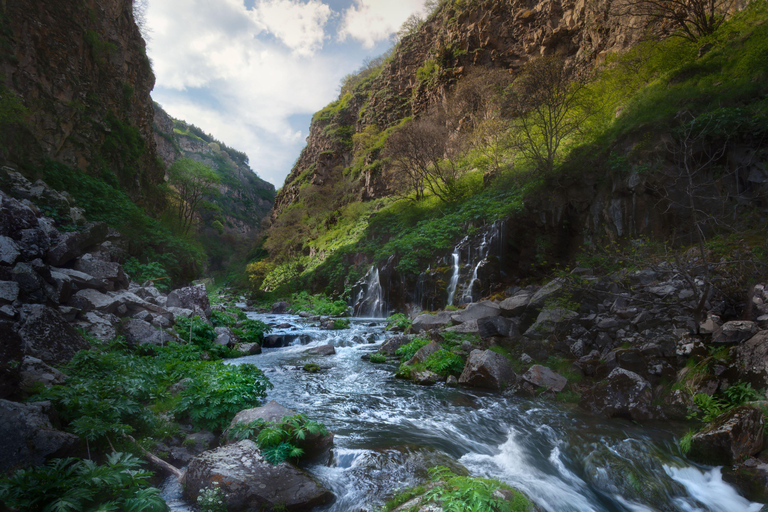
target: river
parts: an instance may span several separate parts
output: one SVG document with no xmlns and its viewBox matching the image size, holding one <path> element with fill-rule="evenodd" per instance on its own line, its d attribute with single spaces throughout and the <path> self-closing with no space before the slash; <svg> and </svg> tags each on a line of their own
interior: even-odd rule
<svg viewBox="0 0 768 512">
<path fill-rule="evenodd" d="M 759 512 L 763 505 L 748 502 L 720 477 L 720 469 L 697 466 L 683 458 L 674 441 L 682 427 L 669 424 L 638 425 L 624 420 L 596 418 L 580 413 L 575 406 L 437 385 L 425 387 L 394 378 L 394 366 L 363 361 L 360 356 L 375 350 L 387 336 L 381 319 L 353 319 L 350 330 L 323 332 L 298 316 L 247 314 L 272 325 L 290 323 L 291 328 L 277 329 L 274 333 L 309 334 L 310 344 L 263 350 L 263 354 L 230 360 L 229 364 L 252 363 L 263 370 L 275 386 L 267 397 L 326 425 L 335 435 L 334 456 L 330 466 L 313 465 L 305 468 L 336 495 L 336 502 L 320 510 L 331 512 L 374 511 L 399 488 L 415 484 L 426 466 L 440 463 L 448 457 L 455 459 L 474 475 L 499 479 L 525 492 L 542 509 L 551 512 L 695 512 Z M 325 357 L 305 354 L 309 347 L 333 343 L 337 354 Z M 303 372 L 303 364 L 310 362 L 320 365 L 320 373 Z M 173 499 L 174 488 L 165 488 L 166 497 Z M 173 510 L 184 510 L 183 505 L 176 505 Z"/>
</svg>

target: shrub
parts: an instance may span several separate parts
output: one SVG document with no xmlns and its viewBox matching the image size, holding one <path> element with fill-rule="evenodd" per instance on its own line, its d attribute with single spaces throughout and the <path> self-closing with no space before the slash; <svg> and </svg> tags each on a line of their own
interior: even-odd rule
<svg viewBox="0 0 768 512">
<path fill-rule="evenodd" d="M 520 492 L 512 489 L 498 481 L 482 478 L 458 476 L 445 467 L 439 466 L 429 470 L 432 481 L 438 484 L 425 494 L 425 498 L 439 503 L 442 509 L 446 512 L 482 511 L 487 512 L 525 512 L 533 510 L 533 504 Z M 503 500 L 494 493 L 502 488 L 512 491 L 513 495 L 512 501 Z"/>
<path fill-rule="evenodd" d="M 206 349 L 212 345 L 216 338 L 215 328 L 197 316 L 190 319 L 182 317 L 177 318 L 174 329 L 182 340 L 189 342 L 201 348 Z"/>
<path fill-rule="evenodd" d="M 198 496 L 197 500 L 197 504 L 199 512 L 227 512 L 227 508 L 224 499 L 225 497 L 223 492 L 219 486 L 218 488 L 218 482 L 214 482 L 213 486 L 203 489 Z"/>
<path fill-rule="evenodd" d="M 159 262 L 154 261 L 143 264 L 135 257 L 130 257 L 122 267 L 131 280 L 138 283 L 143 283 L 147 281 L 152 281 L 152 284 L 159 290 L 167 293 L 170 289 L 170 279 L 166 270 Z"/>
<path fill-rule="evenodd" d="M 430 340 L 422 338 L 416 338 L 409 343 L 398 348 L 395 354 L 400 357 L 401 361 L 406 361 L 411 359 L 415 354 L 418 350 L 430 343 Z"/>
<path fill-rule="evenodd" d="M 390 329 L 395 328 L 403 332 L 407 331 L 412 325 L 412 320 L 406 315 L 402 313 L 398 313 L 391 315 L 387 318 L 387 322 L 386 329 Z"/>
<path fill-rule="evenodd" d="M 382 354 L 371 354 L 368 360 L 372 363 L 378 364 L 385 363 L 386 361 L 386 357 Z"/>
<path fill-rule="evenodd" d="M 350 320 L 346 319 L 341 318 L 343 319 L 338 319 L 334 320 L 333 325 L 333 329 L 336 330 L 348 329 L 350 326 Z"/>
<path fill-rule="evenodd" d="M 18 471 L 8 478 L 0 481 L 0 501 L 9 507 L 27 512 L 70 511 L 96 512 L 121 510 L 135 512 L 165 512 L 167 507 L 157 488 L 148 486 L 152 473 L 141 469 L 141 461 L 130 454 L 116 452 L 108 455 L 105 465 L 98 465 L 90 460 L 56 459 L 43 466 Z"/>
<path fill-rule="evenodd" d="M 235 324 L 237 320 L 231 315 L 225 312 L 217 311 L 213 311 L 211 315 L 210 321 L 214 327 L 230 327 Z"/>
<path fill-rule="evenodd" d="M 234 333 L 239 337 L 241 342 L 246 343 L 256 343 L 263 344 L 264 335 L 272 331 L 272 328 L 260 320 L 247 319 L 241 323 L 241 327 L 233 330 Z"/>
<path fill-rule="evenodd" d="M 261 450 L 266 460 L 272 464 L 277 464 L 290 459 L 299 459 L 304 455 L 304 451 L 296 445 L 306 440 L 307 435 L 317 435 L 328 436 L 327 427 L 321 423 L 308 419 L 303 415 L 284 416 L 279 423 L 265 422 L 262 418 L 249 423 L 241 423 L 230 429 L 230 435 L 238 440 L 249 439 L 254 440 Z"/>
<path fill-rule="evenodd" d="M 258 406 L 272 385 L 260 369 L 251 364 L 225 365 L 219 361 L 200 368 L 188 387 L 181 392 L 181 401 L 175 412 L 189 417 L 195 427 L 213 430 L 223 429 L 228 426 L 235 414 L 241 410 Z"/>
<path fill-rule="evenodd" d="M 427 369 L 444 376 L 453 375 L 459 375 L 463 371 L 464 365 L 464 360 L 458 355 L 446 350 L 438 350 L 438 351 L 429 356 L 425 362 L 425 365 Z"/>
</svg>

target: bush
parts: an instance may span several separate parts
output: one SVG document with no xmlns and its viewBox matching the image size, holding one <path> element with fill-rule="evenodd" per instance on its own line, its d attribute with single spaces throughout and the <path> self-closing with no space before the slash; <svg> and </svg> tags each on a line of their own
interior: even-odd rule
<svg viewBox="0 0 768 512">
<path fill-rule="evenodd" d="M 464 360 L 458 355 L 446 350 L 438 350 L 438 351 L 429 356 L 425 362 L 426 368 L 442 376 L 455 375 L 460 375 L 464 368 Z"/>
<path fill-rule="evenodd" d="M 262 418 L 253 422 L 236 424 L 230 431 L 230 435 L 238 440 L 249 439 L 254 440 L 260 448 L 265 459 L 272 464 L 277 464 L 290 459 L 299 459 L 304 455 L 304 451 L 296 445 L 306 440 L 307 435 L 317 435 L 328 436 L 327 427 L 321 423 L 307 419 L 305 415 L 284 416 L 279 423 L 265 422 Z"/>
<path fill-rule="evenodd" d="M 415 354 L 418 350 L 430 343 L 430 340 L 422 338 L 416 338 L 409 343 L 398 348 L 395 354 L 400 357 L 401 361 L 407 361 L 411 359 Z"/>
<path fill-rule="evenodd" d="M 239 337 L 241 342 L 246 343 L 256 343 L 263 344 L 264 335 L 272 331 L 272 328 L 263 322 L 259 320 L 248 319 L 243 321 L 240 328 L 234 329 L 233 332 Z"/>
<path fill-rule="evenodd" d="M 228 426 L 235 414 L 241 410 L 258 406 L 272 385 L 260 369 L 251 364 L 225 365 L 219 361 L 200 368 L 188 387 L 181 392 L 181 401 L 175 412 L 181 415 L 189 417 L 195 427 L 211 430 L 219 430 Z"/>
<path fill-rule="evenodd" d="M 182 317 L 178 317 L 175 324 L 174 329 L 178 334 L 180 338 L 186 342 L 191 343 L 205 350 L 211 347 L 216 338 L 216 334 L 213 326 L 202 320 L 198 315 L 190 319 Z"/>
<path fill-rule="evenodd" d="M 425 499 L 437 502 L 445 512 L 483 511 L 484 512 L 527 512 L 534 509 L 533 504 L 521 493 L 500 482 L 490 479 L 460 476 L 456 475 L 447 468 L 442 466 L 438 466 L 429 470 L 432 481 L 438 484 L 425 494 Z M 509 490 L 513 493 L 512 501 L 500 499 L 495 493 L 501 488 Z"/>
<path fill-rule="evenodd" d="M 156 288 L 162 292 L 169 292 L 171 283 L 170 279 L 166 270 L 159 262 L 155 261 L 143 264 L 135 257 L 130 257 L 123 265 L 123 269 L 133 282 L 143 283 L 150 280 Z"/>
<path fill-rule="evenodd" d="M 350 321 L 347 319 L 336 319 L 333 323 L 333 330 L 339 330 L 348 329 L 350 326 Z"/>
<path fill-rule="evenodd" d="M 227 512 L 227 508 L 225 502 L 225 497 L 223 492 L 218 486 L 218 482 L 214 482 L 214 486 L 203 489 L 198 496 L 197 500 L 197 504 L 199 512 Z"/>
<path fill-rule="evenodd" d="M 386 361 L 386 357 L 382 354 L 371 354 L 368 360 L 372 363 L 378 364 L 385 363 Z"/>
<path fill-rule="evenodd" d="M 412 320 L 406 315 L 402 313 L 398 313 L 391 315 L 387 318 L 387 322 L 386 329 L 390 329 L 395 328 L 400 331 L 403 332 L 407 331 L 412 325 Z"/>
<path fill-rule="evenodd" d="M 18 471 L 8 478 L 0 481 L 0 501 L 9 507 L 26 512 L 73 511 L 94 512 L 111 511 L 152 512 L 165 512 L 167 507 L 157 488 L 149 487 L 151 473 L 141 469 L 141 461 L 130 454 L 116 452 L 107 456 L 106 464 L 98 465 L 90 460 L 56 459 L 43 466 Z"/>
</svg>

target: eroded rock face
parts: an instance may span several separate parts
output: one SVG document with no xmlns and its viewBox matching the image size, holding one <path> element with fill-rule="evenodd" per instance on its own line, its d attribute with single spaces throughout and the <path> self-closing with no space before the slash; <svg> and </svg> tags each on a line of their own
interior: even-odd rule
<svg viewBox="0 0 768 512">
<path fill-rule="evenodd" d="M 716 419 L 709 427 L 693 436 L 691 440 L 691 448 L 688 455 L 691 459 L 705 464 L 716 465 L 730 465 L 742 461 L 761 450 L 763 446 L 763 439 L 764 419 L 762 411 L 754 407 L 748 406 L 741 406 Z"/>
<path fill-rule="evenodd" d="M 621 417 L 639 421 L 647 420 L 654 418 L 654 409 L 651 404 L 652 395 L 650 383 L 637 374 L 622 368 L 615 368 L 604 381 L 599 383 L 583 395 L 579 405 L 585 409 L 595 414 L 602 414 L 608 417 Z"/>
<path fill-rule="evenodd" d="M 428 314 L 422 314 L 417 316 L 412 323 L 412 330 L 417 333 L 419 332 L 441 328 L 451 324 L 453 312 L 440 312 L 434 315 Z"/>
<path fill-rule="evenodd" d="M 43 464 L 48 456 L 65 456 L 79 441 L 78 436 L 53 429 L 48 415 L 51 411 L 51 402 L 36 402 L 23 404 L 0 399 L 0 437 L 3 447 L 0 451 L 0 474 L 17 468 Z"/>
<path fill-rule="evenodd" d="M 50 364 L 63 364 L 70 361 L 77 351 L 91 347 L 80 333 L 65 320 L 58 311 L 44 305 L 28 304 L 21 308 L 21 321 L 18 333 L 23 341 L 25 354 L 34 356 Z"/>
<path fill-rule="evenodd" d="M 517 376 L 507 360 L 504 356 L 490 350 L 473 350 L 470 354 L 469 358 L 461 375 L 458 380 L 459 384 L 495 390 L 501 390 L 515 381 Z"/>
<path fill-rule="evenodd" d="M 229 512 L 255 512 L 265 510 L 273 510 L 282 505 L 286 511 L 307 511 L 331 501 L 333 495 L 303 471 L 287 463 L 272 465 L 265 461 L 253 441 L 245 440 L 206 452 L 193 459 L 186 472 L 184 496 L 193 503 L 201 491 L 217 481 L 226 496 L 226 507 Z"/>
</svg>

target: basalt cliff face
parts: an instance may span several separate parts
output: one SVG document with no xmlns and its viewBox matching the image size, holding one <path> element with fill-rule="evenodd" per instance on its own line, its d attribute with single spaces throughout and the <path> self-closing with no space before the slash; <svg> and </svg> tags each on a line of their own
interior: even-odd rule
<svg viewBox="0 0 768 512">
<path fill-rule="evenodd" d="M 372 124 L 382 131 L 408 116 L 419 116 L 431 106 L 444 102 L 448 93 L 473 67 L 506 69 L 513 75 L 527 62 L 540 56 L 555 55 L 564 57 L 571 67 L 588 71 L 608 54 L 626 49 L 640 38 L 641 31 L 629 27 L 628 21 L 609 16 L 610 0 L 597 2 L 548 0 L 539 2 L 526 0 L 486 0 L 470 2 L 446 2 L 417 30 L 403 38 L 384 64 L 380 72 L 358 84 L 345 100 L 342 95 L 343 107 L 332 120 L 316 115 L 305 147 L 276 199 L 273 219 L 297 200 L 301 184 L 310 183 L 321 187 L 338 179 L 340 172 L 352 162 L 355 148 L 351 138 Z M 355 185 L 360 200 L 367 200 L 392 194 L 390 186 L 375 169 L 364 169 Z"/>
<path fill-rule="evenodd" d="M 153 136 L 153 105 L 149 94 L 154 85 L 154 77 L 141 34 L 134 20 L 131 0 L 85 0 L 76 2 L 7 0 L 3 2 L 0 17 L 2 48 L 0 71 L 5 96 L 16 94 L 24 108 L 19 119 L 5 119 L 2 154 L 10 163 L 34 168 L 49 159 L 95 174 L 111 171 L 135 199 L 146 198 L 154 186 L 163 180 L 162 166 L 158 163 Z"/>
</svg>

